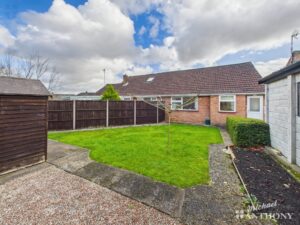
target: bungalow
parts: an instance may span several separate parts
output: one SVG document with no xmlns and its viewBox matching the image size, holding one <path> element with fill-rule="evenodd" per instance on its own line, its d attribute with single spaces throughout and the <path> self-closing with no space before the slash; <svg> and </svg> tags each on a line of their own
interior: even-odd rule
<svg viewBox="0 0 300 225">
<path fill-rule="evenodd" d="M 293 60 L 290 60 L 286 67 L 269 75 L 258 82 L 265 85 L 266 89 L 266 121 L 270 124 L 271 145 L 282 153 L 290 163 L 294 163 L 300 165 L 300 57 L 300 53 L 299 51 L 297 57 L 292 56 Z"/>
<path fill-rule="evenodd" d="M 244 63 L 203 68 L 159 73 L 136 76 L 123 75 L 123 82 L 117 84 L 113 84 L 123 100 L 142 99 L 148 101 L 155 101 L 159 97 L 172 107 L 171 121 L 176 122 L 202 124 L 206 119 L 210 119 L 212 124 L 217 125 L 224 126 L 226 122 L 226 117 L 233 115 L 260 119 L 264 119 L 264 109 L 263 105 L 264 99 L 264 86 L 258 84 L 258 80 L 262 78 L 251 62 Z M 193 103 L 185 105 L 184 103 L 192 98 L 193 96 Z M 105 87 L 96 92 L 100 95 L 104 92 Z"/>
</svg>

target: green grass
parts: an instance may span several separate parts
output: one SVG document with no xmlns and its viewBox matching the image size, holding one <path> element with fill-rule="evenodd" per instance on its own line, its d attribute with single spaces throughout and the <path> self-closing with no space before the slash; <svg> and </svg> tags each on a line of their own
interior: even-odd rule
<svg viewBox="0 0 300 225">
<path fill-rule="evenodd" d="M 106 129 L 87 131 L 49 133 L 49 138 L 55 140 L 65 143 L 82 147 L 90 150 L 90 157 L 94 160 L 106 164 L 136 172 L 152 178 L 152 179 L 180 187 L 189 187 L 198 184 L 208 184 L 210 179 L 209 175 L 208 154 L 208 148 L 209 144 L 222 143 L 222 138 L 218 129 L 213 127 L 171 124 L 171 144 L 168 149 L 168 125 L 135 127 L 126 128 Z"/>
</svg>

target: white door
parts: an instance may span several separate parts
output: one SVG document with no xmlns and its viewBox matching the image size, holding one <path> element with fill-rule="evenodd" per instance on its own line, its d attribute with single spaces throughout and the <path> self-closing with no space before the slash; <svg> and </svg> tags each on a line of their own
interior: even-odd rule
<svg viewBox="0 0 300 225">
<path fill-rule="evenodd" d="M 259 119 L 263 120 L 263 96 L 248 96 L 247 99 L 247 117 L 250 118 Z"/>
</svg>

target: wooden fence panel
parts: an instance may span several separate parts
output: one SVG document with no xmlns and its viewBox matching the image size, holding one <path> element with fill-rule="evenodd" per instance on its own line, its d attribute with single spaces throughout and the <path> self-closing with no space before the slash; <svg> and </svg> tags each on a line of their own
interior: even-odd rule
<svg viewBox="0 0 300 225">
<path fill-rule="evenodd" d="M 156 104 L 155 102 L 151 103 L 154 104 L 152 105 L 148 104 L 145 102 L 141 101 L 137 101 L 136 104 L 136 124 L 144 124 L 157 123 L 157 108 L 153 106 L 155 104 Z"/>
<path fill-rule="evenodd" d="M 73 101 L 49 101 L 49 111 L 48 118 L 49 116 L 48 129 L 51 130 L 68 130 L 73 129 L 73 122 L 76 124 L 75 129 L 102 127 L 107 125 L 110 126 L 131 125 L 135 125 L 135 114 L 136 116 L 136 124 L 144 124 L 162 122 L 165 118 L 165 114 L 164 110 L 158 109 L 154 106 L 141 101 L 136 101 L 136 114 L 135 111 L 135 101 L 109 101 L 107 110 L 107 101 L 101 101 L 79 100 L 75 102 L 75 121 L 73 121 Z M 107 113 L 108 115 L 108 121 L 107 120 Z"/>
<path fill-rule="evenodd" d="M 132 101 L 109 101 L 109 126 L 131 125 L 134 125 L 134 102 Z"/>
<path fill-rule="evenodd" d="M 79 129 L 93 127 L 97 127 L 106 126 L 106 102 L 104 101 L 89 101 L 79 100 L 81 101 L 76 101 L 76 129 Z"/>
<path fill-rule="evenodd" d="M 68 130 L 73 128 L 73 101 L 49 101 L 48 104 L 48 130 Z"/>
</svg>

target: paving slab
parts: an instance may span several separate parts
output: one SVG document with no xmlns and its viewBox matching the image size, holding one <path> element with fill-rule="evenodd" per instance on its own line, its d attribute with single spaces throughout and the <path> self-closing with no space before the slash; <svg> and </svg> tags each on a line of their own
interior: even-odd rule
<svg viewBox="0 0 300 225">
<path fill-rule="evenodd" d="M 71 155 L 75 153 L 79 153 L 84 151 L 88 152 L 88 150 L 79 147 L 61 143 L 56 141 L 50 140 L 48 140 L 48 147 L 47 162 L 51 162 L 58 159 L 66 156 Z"/>
<path fill-rule="evenodd" d="M 77 152 L 51 161 L 51 164 L 56 166 L 68 172 L 73 173 L 92 162 L 94 161 L 89 158 L 89 152 L 85 151 L 81 152 Z"/>
<path fill-rule="evenodd" d="M 159 182 L 153 180 L 147 177 L 125 170 L 94 162 L 89 164 L 78 170 L 75 174 L 89 180 L 122 194 L 156 208 L 162 211 L 175 217 L 180 216 L 181 204 L 183 198 L 184 190 L 170 185 Z"/>
</svg>

